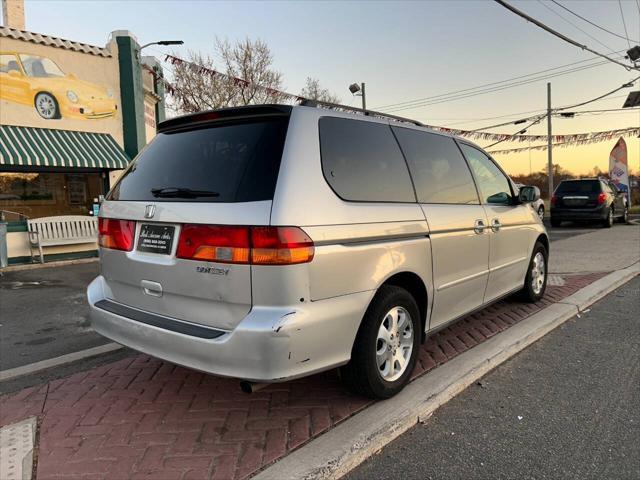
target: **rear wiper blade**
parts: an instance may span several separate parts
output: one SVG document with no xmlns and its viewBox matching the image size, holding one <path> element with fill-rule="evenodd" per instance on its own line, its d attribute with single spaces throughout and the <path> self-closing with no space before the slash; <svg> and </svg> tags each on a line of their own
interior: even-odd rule
<svg viewBox="0 0 640 480">
<path fill-rule="evenodd" d="M 217 197 L 221 194 L 217 192 L 205 190 L 194 190 L 189 188 L 175 187 L 164 187 L 162 188 L 152 188 L 151 191 L 152 195 L 156 197 L 179 198 L 187 198 L 210 197 Z"/>
</svg>

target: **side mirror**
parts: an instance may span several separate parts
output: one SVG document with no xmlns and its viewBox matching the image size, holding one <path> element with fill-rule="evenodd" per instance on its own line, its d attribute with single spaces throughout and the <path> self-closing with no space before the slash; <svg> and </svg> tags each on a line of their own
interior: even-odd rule
<svg viewBox="0 0 640 480">
<path fill-rule="evenodd" d="M 524 186 L 519 189 L 518 199 L 520 203 L 531 203 L 536 201 L 540 199 L 540 191 L 538 187 L 534 186 Z"/>
<path fill-rule="evenodd" d="M 15 78 L 21 78 L 23 75 L 20 71 L 16 70 L 10 70 L 8 73 L 9 76 Z"/>
</svg>

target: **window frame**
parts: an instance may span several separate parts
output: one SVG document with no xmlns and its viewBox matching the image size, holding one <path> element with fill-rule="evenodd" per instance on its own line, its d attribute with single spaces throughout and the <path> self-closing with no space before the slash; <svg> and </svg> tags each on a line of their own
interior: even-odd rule
<svg viewBox="0 0 640 480">
<path fill-rule="evenodd" d="M 456 144 L 457 142 L 471 172 L 480 200 L 480 205 L 503 206 L 508 207 L 521 205 L 518 199 L 514 192 L 514 187 L 512 179 L 510 177 L 495 160 L 490 154 L 480 147 L 470 142 L 456 138 L 455 137 Z M 481 193 L 479 182 L 473 169 L 470 164 L 468 159 L 462 150 L 461 145 L 465 145 L 475 149 L 487 156 L 487 157 L 506 178 L 510 189 L 511 202 L 508 204 L 504 204 L 490 203 L 485 201 Z"/>
<path fill-rule="evenodd" d="M 452 205 L 475 206 L 482 205 L 480 193 L 472 170 L 468 162 L 455 137 L 434 131 L 421 128 L 414 128 L 404 125 L 400 126 L 390 125 L 391 130 L 405 160 L 414 189 L 416 199 L 416 203 L 424 205 Z M 421 202 L 418 195 L 416 185 L 416 181 L 413 176 L 409 162 L 400 142 L 394 132 L 394 128 L 400 128 L 419 132 L 425 134 L 431 134 L 446 138 L 451 139 L 455 147 L 460 153 L 464 163 L 470 174 L 472 183 L 476 194 L 477 203 L 457 203 L 435 202 Z"/>
<path fill-rule="evenodd" d="M 324 181 L 335 195 L 344 202 L 360 204 L 391 204 L 404 205 L 419 204 L 415 187 L 415 183 L 410 171 L 406 158 L 389 122 L 372 122 L 365 119 L 353 118 L 346 118 L 341 116 L 329 115 L 321 115 L 317 121 L 318 144 L 320 159 L 320 167 Z M 322 149 L 322 144 L 320 122 L 324 118 L 329 118 L 352 121 L 385 126 L 390 132 L 401 156 L 410 182 L 413 194 L 413 201 L 384 200 L 356 200 L 344 198 L 333 186 L 327 177 L 325 172 Z"/>
</svg>

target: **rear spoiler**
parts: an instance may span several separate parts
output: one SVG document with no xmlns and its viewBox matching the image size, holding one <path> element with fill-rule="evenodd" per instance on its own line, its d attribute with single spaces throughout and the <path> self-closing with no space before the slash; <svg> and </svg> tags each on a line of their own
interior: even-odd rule
<svg viewBox="0 0 640 480">
<path fill-rule="evenodd" d="M 236 107 L 205 111 L 176 117 L 159 123 L 157 129 L 158 133 L 161 133 L 178 129 L 202 125 L 221 120 L 239 120 L 248 118 L 278 116 L 289 116 L 292 110 L 292 106 L 272 104 L 274 105 L 253 105 Z"/>
</svg>

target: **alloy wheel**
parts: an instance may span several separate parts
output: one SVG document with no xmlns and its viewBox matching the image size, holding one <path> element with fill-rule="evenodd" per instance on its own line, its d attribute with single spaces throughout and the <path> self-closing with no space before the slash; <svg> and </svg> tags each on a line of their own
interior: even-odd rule
<svg viewBox="0 0 640 480">
<path fill-rule="evenodd" d="M 533 259 L 532 269 L 531 282 L 532 289 L 535 295 L 539 295 L 544 287 L 546 276 L 546 268 L 544 255 L 540 252 L 537 252 Z"/>
<path fill-rule="evenodd" d="M 401 377 L 406 370 L 413 350 L 414 336 L 413 322 L 410 315 L 406 309 L 397 305 L 387 312 L 379 328 L 376 343 L 376 361 L 380 375 L 385 381 L 392 382 Z"/>
</svg>

